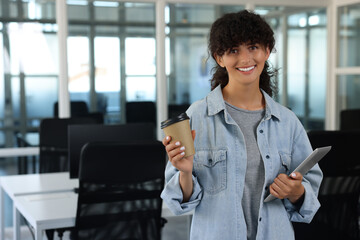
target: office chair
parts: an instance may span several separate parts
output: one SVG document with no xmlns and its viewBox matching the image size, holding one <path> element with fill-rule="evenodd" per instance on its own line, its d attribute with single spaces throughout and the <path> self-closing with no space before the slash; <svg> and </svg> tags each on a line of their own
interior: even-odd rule
<svg viewBox="0 0 360 240">
<path fill-rule="evenodd" d="M 127 102 L 126 105 L 126 122 L 129 123 L 144 122 L 148 122 L 152 123 L 156 126 L 156 107 L 154 102 L 148 101 L 142 101 L 137 102 Z"/>
<path fill-rule="evenodd" d="M 321 206 L 310 224 L 297 223 L 293 223 L 296 240 L 313 240 L 317 239 L 337 240 L 342 239 L 351 240 L 360 239 L 358 218 L 359 214 L 360 178 L 360 161 L 358 152 L 360 135 L 360 131 L 310 131 L 308 135 L 313 148 L 321 147 L 331 145 L 332 149 L 319 163 L 324 175 L 319 191 L 319 199 Z"/>
<path fill-rule="evenodd" d="M 83 115 L 77 116 L 73 116 L 75 117 L 88 118 L 95 119 L 97 124 L 103 124 L 104 122 L 104 114 L 100 112 L 91 112 Z"/>
<path fill-rule="evenodd" d="M 39 159 L 39 172 L 42 173 L 60 172 L 69 171 L 68 156 L 68 126 L 72 124 L 95 124 L 99 122 L 97 118 L 49 118 L 41 121 L 39 129 L 39 146 L 40 150 Z M 49 240 L 53 239 L 54 230 L 47 230 L 46 234 Z M 60 238 L 62 237 L 64 230 L 59 228 L 57 231 Z"/>
<path fill-rule="evenodd" d="M 68 126 L 75 124 L 96 124 L 100 121 L 96 118 L 48 118 L 41 121 L 39 129 L 39 143 L 40 151 L 39 172 L 44 173 L 57 172 L 68 171 L 68 164 L 67 160 L 68 150 Z"/>
<path fill-rule="evenodd" d="M 96 124 L 76 125 L 72 125 L 68 127 L 68 157 L 70 174 L 70 178 L 78 178 L 80 161 L 80 156 L 82 148 L 86 143 L 91 142 L 125 142 L 143 140 L 155 140 L 156 138 L 154 133 L 154 129 L 153 124 L 149 123 L 131 123 L 127 124 L 120 124 L 108 125 Z"/>
<path fill-rule="evenodd" d="M 28 163 L 29 157 L 25 156 L 21 157 L 18 157 L 18 174 L 28 174 Z M 22 134 L 18 132 L 16 133 L 15 134 L 16 142 L 18 147 L 34 147 L 32 144 L 27 141 L 23 134 Z M 31 156 L 33 173 L 36 173 L 36 156 Z"/>
<path fill-rule="evenodd" d="M 340 113 L 340 130 L 353 130 L 355 129 L 360 130 L 360 109 L 345 109 L 347 110 L 342 110 Z"/>
<path fill-rule="evenodd" d="M 190 104 L 179 104 L 181 105 L 175 104 L 169 104 L 168 107 L 169 118 L 172 118 L 177 116 L 184 112 L 189 108 Z"/>
<path fill-rule="evenodd" d="M 99 239 L 116 240 L 161 240 L 161 227 L 163 222 L 161 217 L 162 201 L 160 194 L 164 185 L 165 153 L 164 146 L 158 141 L 154 140 L 140 143 L 122 143 L 116 142 L 88 143 L 83 147 L 80 160 L 79 183 L 77 210 L 75 228 L 72 238 L 78 240 L 95 240 Z"/>
<path fill-rule="evenodd" d="M 88 107 L 86 102 L 84 101 L 71 101 L 70 103 L 71 115 L 72 117 L 81 116 L 85 115 L 85 114 L 89 113 Z M 53 107 L 54 117 L 58 117 L 58 102 L 55 102 Z"/>
<path fill-rule="evenodd" d="M 71 116 L 72 118 L 76 117 L 89 118 L 93 118 L 97 119 L 97 123 L 104 123 L 104 116 L 102 112 L 89 112 L 87 104 L 85 101 L 72 101 L 70 102 L 71 110 Z M 56 118 L 58 118 L 58 102 L 56 102 L 53 109 L 55 119 Z"/>
</svg>

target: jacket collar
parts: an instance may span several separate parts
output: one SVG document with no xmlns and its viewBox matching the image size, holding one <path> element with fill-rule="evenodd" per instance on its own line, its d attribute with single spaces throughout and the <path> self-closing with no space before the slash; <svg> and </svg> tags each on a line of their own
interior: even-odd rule
<svg viewBox="0 0 360 240">
<path fill-rule="evenodd" d="M 210 92 L 207 97 L 208 113 L 209 116 L 215 115 L 225 109 L 225 102 L 223 98 L 222 92 L 222 88 L 219 84 L 215 89 Z M 273 116 L 280 120 L 280 112 L 278 103 L 275 102 L 266 92 L 261 89 L 262 92 L 265 99 L 266 106 L 265 117 L 266 120 Z"/>
</svg>

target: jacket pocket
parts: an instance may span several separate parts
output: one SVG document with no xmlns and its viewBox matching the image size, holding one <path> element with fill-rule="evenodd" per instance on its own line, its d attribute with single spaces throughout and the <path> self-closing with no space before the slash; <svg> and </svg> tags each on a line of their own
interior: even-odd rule
<svg viewBox="0 0 360 240">
<path fill-rule="evenodd" d="M 280 164 L 281 164 L 279 173 L 284 173 L 288 175 L 290 174 L 291 157 L 291 155 L 286 153 L 281 152 L 279 153 L 280 157 Z"/>
<path fill-rule="evenodd" d="M 226 177 L 227 173 L 226 166 L 226 149 L 207 149 L 205 150 L 197 150 L 194 157 L 194 172 L 197 177 L 200 184 L 205 191 L 210 194 L 214 194 L 218 193 L 226 188 Z"/>
</svg>

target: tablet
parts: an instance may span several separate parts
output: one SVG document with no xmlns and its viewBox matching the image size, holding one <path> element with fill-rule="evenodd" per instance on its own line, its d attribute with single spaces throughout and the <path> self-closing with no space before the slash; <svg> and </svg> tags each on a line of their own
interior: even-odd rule
<svg viewBox="0 0 360 240">
<path fill-rule="evenodd" d="M 316 148 L 293 172 L 298 172 L 302 174 L 303 176 L 317 163 L 330 151 L 331 147 L 332 146 L 325 146 L 327 147 Z M 264 202 L 268 202 L 277 198 L 270 194 L 265 198 Z"/>
</svg>

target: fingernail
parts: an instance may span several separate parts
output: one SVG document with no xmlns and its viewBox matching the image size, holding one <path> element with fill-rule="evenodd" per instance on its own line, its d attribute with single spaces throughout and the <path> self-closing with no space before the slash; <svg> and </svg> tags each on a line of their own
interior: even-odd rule
<svg viewBox="0 0 360 240">
<path fill-rule="evenodd" d="M 291 174 L 292 177 L 296 177 L 296 174 L 294 173 Z"/>
<path fill-rule="evenodd" d="M 180 155 L 184 155 L 185 153 L 186 152 L 181 152 Z"/>
<path fill-rule="evenodd" d="M 178 141 L 174 144 L 177 146 L 181 145 L 180 144 L 180 142 Z"/>
<path fill-rule="evenodd" d="M 185 147 L 183 145 L 180 149 L 181 151 L 185 150 Z"/>
<path fill-rule="evenodd" d="M 170 139 L 169 136 L 166 136 L 166 140 L 169 140 Z"/>
</svg>

